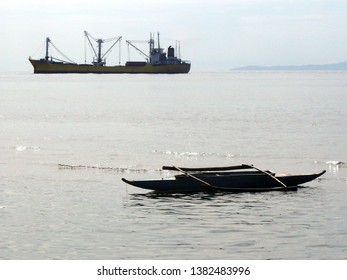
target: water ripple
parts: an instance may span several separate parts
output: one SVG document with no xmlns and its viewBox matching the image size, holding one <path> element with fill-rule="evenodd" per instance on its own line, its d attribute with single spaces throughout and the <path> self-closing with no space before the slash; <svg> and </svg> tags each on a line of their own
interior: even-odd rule
<svg viewBox="0 0 347 280">
<path fill-rule="evenodd" d="M 239 158 L 243 156 L 240 154 L 220 153 L 205 152 L 187 151 L 172 151 L 166 150 L 168 151 L 153 150 L 152 152 L 156 154 L 171 155 L 172 155 L 178 158 L 183 157 L 209 157 L 228 158 L 233 158 L 237 157 Z"/>
<path fill-rule="evenodd" d="M 159 171 L 159 168 L 158 170 L 154 169 L 141 168 L 127 167 L 109 167 L 105 166 L 85 165 L 80 165 L 62 164 L 58 164 L 58 168 L 61 169 L 79 170 L 80 169 L 90 169 L 108 171 L 112 171 L 118 173 L 145 173 L 151 171 Z"/>
</svg>

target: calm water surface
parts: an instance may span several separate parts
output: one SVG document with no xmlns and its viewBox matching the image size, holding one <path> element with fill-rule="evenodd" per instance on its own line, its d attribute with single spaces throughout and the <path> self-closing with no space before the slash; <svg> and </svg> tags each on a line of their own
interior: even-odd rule
<svg viewBox="0 0 347 280">
<path fill-rule="evenodd" d="M 0 73 L 0 259 L 347 259 L 347 124 L 347 72 L 256 72 L 194 73 L 186 75 L 36 75 L 28 73 Z M 307 184 L 296 192 L 224 194 L 158 195 L 123 184 L 120 178 L 139 179 L 172 176 L 173 172 L 160 172 L 161 165 L 199 166 L 230 165 L 248 163 L 279 172 L 316 172 L 326 169 L 327 173 L 320 179 Z"/>
</svg>

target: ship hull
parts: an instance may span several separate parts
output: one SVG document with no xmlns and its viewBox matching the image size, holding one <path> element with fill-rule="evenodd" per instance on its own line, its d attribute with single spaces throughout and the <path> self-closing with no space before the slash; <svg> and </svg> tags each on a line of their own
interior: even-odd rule
<svg viewBox="0 0 347 280">
<path fill-rule="evenodd" d="M 129 66 L 124 65 L 114 66 L 97 66 L 86 64 L 72 64 L 66 63 L 52 62 L 44 60 L 37 60 L 29 59 L 34 69 L 34 73 L 41 74 L 49 74 L 70 73 L 89 74 L 87 73 L 106 74 L 171 74 L 188 73 L 190 70 L 190 63 L 173 64 L 161 65 L 154 65 L 150 64 Z"/>
</svg>

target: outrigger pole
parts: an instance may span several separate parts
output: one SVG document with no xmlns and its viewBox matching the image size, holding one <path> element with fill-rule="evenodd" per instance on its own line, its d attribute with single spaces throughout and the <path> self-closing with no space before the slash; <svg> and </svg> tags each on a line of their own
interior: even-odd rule
<svg viewBox="0 0 347 280">
<path fill-rule="evenodd" d="M 214 186 L 205 181 L 198 178 L 188 173 L 188 172 L 205 171 L 225 171 L 229 170 L 250 169 L 254 169 L 268 176 L 281 185 L 282 187 L 287 188 L 287 185 L 285 184 L 269 172 L 258 168 L 253 165 L 249 164 L 242 164 L 242 165 L 223 167 L 218 167 L 196 168 L 187 168 L 172 166 L 163 166 L 162 169 L 165 170 L 172 170 L 172 171 L 176 170 L 181 172 L 187 176 L 192 178 L 206 185 L 211 187 L 225 189 L 229 189 L 216 186 Z"/>
</svg>

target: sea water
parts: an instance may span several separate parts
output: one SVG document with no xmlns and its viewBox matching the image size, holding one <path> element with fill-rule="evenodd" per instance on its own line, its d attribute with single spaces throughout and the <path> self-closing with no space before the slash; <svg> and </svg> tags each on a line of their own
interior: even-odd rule
<svg viewBox="0 0 347 280">
<path fill-rule="evenodd" d="M 0 259 L 347 259 L 347 72 L 279 72 L 258 72 L 192 73 L 184 75 L 67 75 L 41 75 L 29 73 L 0 73 Z M 327 171 L 320 179 L 307 183 L 297 192 L 189 194 L 156 195 L 148 191 L 125 185 L 120 178 L 143 179 L 169 177 L 177 173 L 160 170 L 164 164 L 191 167 L 236 165 L 246 163 L 277 172 L 304 173 Z"/>
</svg>

